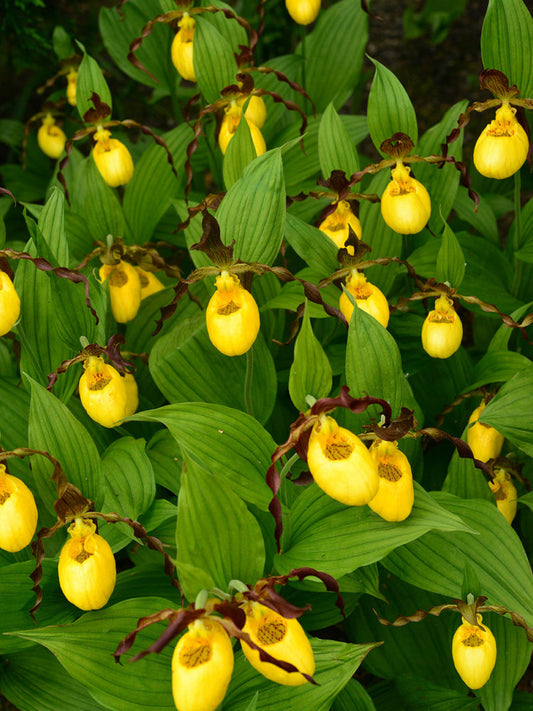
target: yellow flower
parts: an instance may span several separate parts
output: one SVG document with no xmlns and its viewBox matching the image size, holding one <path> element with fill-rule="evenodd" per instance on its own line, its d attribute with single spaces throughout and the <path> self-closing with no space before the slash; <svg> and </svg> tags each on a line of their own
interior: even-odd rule
<svg viewBox="0 0 533 711">
<path fill-rule="evenodd" d="M 430 197 L 425 187 L 417 180 L 410 176 L 410 168 L 399 161 L 396 166 L 391 172 L 392 179 L 385 189 L 381 199 L 381 211 L 384 220 L 389 227 L 399 234 L 414 234 L 419 232 L 426 226 L 431 214 L 431 204 Z"/>
<path fill-rule="evenodd" d="M 209 337 L 213 345 L 222 353 L 229 356 L 241 355 L 247 352 L 255 342 L 260 326 L 260 319 L 258 307 L 252 295 L 241 284 L 237 276 L 231 274 L 224 270 L 216 279 L 216 291 L 211 298 L 206 309 L 206 323 Z"/>
<path fill-rule="evenodd" d="M 516 109 L 512 107 L 505 101 L 496 112 L 495 119 L 484 128 L 475 145 L 473 157 L 475 167 L 483 175 L 490 178 L 503 179 L 511 176 L 518 171 L 526 160 L 529 148 L 529 139 L 524 129 L 515 117 Z"/>
<path fill-rule="evenodd" d="M 484 462 L 488 461 L 499 456 L 504 442 L 504 437 L 494 428 L 477 421 L 485 408 L 485 402 L 482 402 L 472 413 L 468 422 L 467 437 L 467 441 L 474 455 L 474 457 Z"/>
<path fill-rule="evenodd" d="M 101 280 L 109 279 L 109 289 L 112 312 L 115 319 L 118 323 L 125 323 L 134 319 L 138 312 L 141 301 L 141 293 L 142 289 L 140 276 L 134 266 L 127 262 L 121 260 L 117 265 L 102 265 L 99 271 L 99 275 Z"/>
<path fill-rule="evenodd" d="M 452 654 L 455 668 L 466 685 L 472 689 L 479 689 L 487 682 L 495 665 L 497 652 L 495 638 L 487 626 L 483 624 L 483 629 L 469 623 L 462 617 L 462 623 L 455 633 L 452 642 Z M 482 617 L 478 613 L 477 618 L 478 623 L 482 624 Z"/>
<path fill-rule="evenodd" d="M 73 106 L 76 106 L 77 103 L 76 98 L 76 93 L 78 73 L 75 69 L 71 69 L 67 76 L 67 84 L 66 95 L 68 103 Z"/>
<path fill-rule="evenodd" d="M 104 362 L 100 356 L 89 356 L 84 363 L 84 371 L 79 382 L 79 391 L 81 403 L 89 416 L 95 421 L 105 427 L 110 428 L 119 424 L 125 416 L 134 413 L 129 411 L 133 403 L 133 398 L 128 403 L 128 394 L 125 380 L 114 367 Z"/>
<path fill-rule="evenodd" d="M 67 139 L 65 134 L 61 128 L 57 126 L 55 120 L 50 113 L 43 120 L 37 134 L 37 141 L 40 149 L 50 158 L 57 159 L 61 156 Z"/>
<path fill-rule="evenodd" d="M 359 220 L 353 213 L 348 201 L 343 200 L 338 202 L 336 210 L 325 218 L 320 224 L 319 229 L 331 238 L 336 245 L 338 249 L 343 248 L 349 235 L 349 227 L 350 225 L 359 239 L 362 235 L 362 228 Z"/>
<path fill-rule="evenodd" d="M 378 440 L 371 445 L 370 452 L 376 465 L 379 477 L 379 485 L 378 494 L 368 503 L 369 507 L 385 520 L 395 522 L 404 520 L 410 515 L 414 501 L 413 477 L 410 464 L 406 456 L 398 447 L 398 443 Z"/>
<path fill-rule="evenodd" d="M 315 662 L 313 652 L 309 641 L 302 627 L 296 618 L 289 619 L 256 601 L 250 601 L 245 604 L 246 622 L 243 631 L 249 634 L 253 642 L 278 660 L 291 663 L 301 672 L 312 676 L 315 670 Z M 307 681 L 303 674 L 296 672 L 288 672 L 269 662 L 261 661 L 258 651 L 251 648 L 245 641 L 241 640 L 242 651 L 252 666 L 268 679 L 282 685 L 293 686 L 303 685 Z"/>
<path fill-rule="evenodd" d="M 357 306 L 375 318 L 382 326 L 386 328 L 388 324 L 390 315 L 388 302 L 386 298 L 379 288 L 367 281 L 363 273 L 357 271 L 357 269 L 353 269 L 346 281 L 346 288 L 355 299 Z M 340 296 L 339 307 L 348 322 L 350 322 L 353 310 L 353 305 L 344 291 Z"/>
<path fill-rule="evenodd" d="M 517 491 L 509 473 L 502 469 L 494 468 L 494 477 L 493 481 L 489 481 L 489 485 L 496 499 L 496 504 L 498 509 L 511 525 L 517 512 Z"/>
<path fill-rule="evenodd" d="M 9 552 L 18 552 L 29 544 L 35 532 L 38 518 L 38 512 L 32 492 L 20 479 L 7 473 L 4 464 L 0 464 L 0 548 Z"/>
<path fill-rule="evenodd" d="M 140 278 L 141 290 L 141 300 L 165 288 L 163 284 L 153 272 L 146 271 L 137 265 L 135 268 Z"/>
<path fill-rule="evenodd" d="M 256 125 L 258 129 L 261 129 L 266 121 L 267 113 L 266 107 L 264 101 L 261 96 L 251 95 L 245 114 L 246 120 Z M 236 100 L 237 105 L 241 110 L 248 97 L 249 96 L 244 95 Z"/>
<path fill-rule="evenodd" d="M 58 567 L 58 573 L 61 590 L 69 602 L 83 610 L 94 610 L 99 609 L 107 603 L 115 587 L 116 575 L 116 568 L 115 561 L 111 548 L 105 539 L 96 533 L 96 525 L 89 519 L 77 518 L 68 530 L 70 538 L 64 545 L 61 551 Z"/>
<path fill-rule="evenodd" d="M 0 336 L 7 334 L 12 328 L 18 320 L 20 313 L 20 299 L 8 274 L 0 270 Z"/>
<path fill-rule="evenodd" d="M 378 492 L 379 480 L 377 469 L 370 452 L 357 436 L 347 429 L 340 427 L 332 417 L 323 415 L 314 425 L 309 440 L 307 460 L 310 471 L 317 485 L 330 497 L 347 505 L 364 505 L 373 499 Z"/>
<path fill-rule="evenodd" d="M 321 0 L 285 0 L 286 7 L 291 17 L 297 24 L 304 25 L 308 25 L 315 21 L 320 9 L 321 4 Z"/>
<path fill-rule="evenodd" d="M 453 301 L 442 293 L 435 303 L 435 309 L 430 312 L 424 322 L 421 335 L 423 348 L 431 357 L 444 359 L 449 357 L 457 351 L 462 341 L 463 331 L 462 323 L 453 306 Z"/>
<path fill-rule="evenodd" d="M 195 29 L 195 20 L 188 13 L 184 13 L 182 18 L 178 24 L 179 29 L 172 43 L 171 50 L 171 59 L 177 71 L 183 79 L 194 83 L 196 79 L 193 63 L 193 40 Z"/>
<path fill-rule="evenodd" d="M 220 130 L 218 140 L 221 151 L 225 154 L 228 144 L 233 137 L 237 129 L 241 119 L 242 109 L 235 100 L 230 106 L 226 108 L 225 113 Z M 255 123 L 246 118 L 251 135 L 253 143 L 257 156 L 262 155 L 266 150 L 266 145 L 264 139 L 260 130 Z"/>
<path fill-rule="evenodd" d="M 222 625 L 214 619 L 202 618 L 190 624 L 186 633 L 180 639 L 172 656 L 172 686 L 174 702 L 178 711 L 214 711 L 223 700 L 233 672 L 234 660 L 232 645 L 229 637 Z"/>
<path fill-rule="evenodd" d="M 134 170 L 134 165 L 130 152 L 122 142 L 116 139 L 110 138 L 111 132 L 105 129 L 100 129 L 93 135 L 96 142 L 93 147 L 92 154 L 96 165 L 105 182 L 111 187 L 116 187 L 127 184 L 133 176 Z"/>
<path fill-rule="evenodd" d="M 124 415 L 125 418 L 135 413 L 138 407 L 139 402 L 138 391 L 138 386 L 132 373 L 126 373 L 123 379 L 126 392 L 126 405 Z"/>
</svg>

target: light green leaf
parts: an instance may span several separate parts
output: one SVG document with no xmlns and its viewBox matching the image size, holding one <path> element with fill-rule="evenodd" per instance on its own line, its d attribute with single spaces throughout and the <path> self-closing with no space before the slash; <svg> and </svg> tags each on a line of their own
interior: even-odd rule
<svg viewBox="0 0 533 711">
<path fill-rule="evenodd" d="M 79 45 L 84 53 L 82 61 L 79 66 L 76 90 L 77 109 L 81 119 L 83 120 L 84 115 L 88 110 L 93 108 L 93 103 L 90 99 L 93 92 L 97 94 L 102 102 L 108 105 L 111 110 L 112 106 L 112 100 L 110 91 L 101 69 L 97 62 L 91 56 L 87 54 L 83 46 Z M 111 119 L 109 115 L 106 120 Z"/>
<path fill-rule="evenodd" d="M 215 27 L 201 15 L 195 15 L 196 22 L 194 40 L 193 64 L 199 88 L 207 103 L 212 103 L 218 99 L 223 88 L 235 83 L 235 76 L 238 70 L 231 45 Z"/>
<path fill-rule="evenodd" d="M 241 120 L 234 135 L 229 142 L 223 161 L 223 169 L 224 183 L 227 190 L 240 178 L 245 167 L 257 157 L 249 125 L 247 120 Z M 242 114 L 243 116 L 246 109 L 243 105 Z"/>
<path fill-rule="evenodd" d="M 469 392 L 487 384 L 492 383 L 505 382 L 509 380 L 518 372 L 526 368 L 531 366 L 531 361 L 525 356 L 518 352 L 503 350 L 493 350 L 489 349 L 476 365 L 474 373 L 474 380 L 469 382 L 469 385 L 462 389 L 464 393 Z M 507 331 L 511 331 L 508 326 L 503 326 Z"/>
<path fill-rule="evenodd" d="M 324 233 L 287 212 L 285 227 L 285 238 L 298 255 L 312 268 L 319 274 L 328 276 L 337 269 L 339 265 L 336 256 L 338 250 L 333 241 Z"/>
<path fill-rule="evenodd" d="M 448 282 L 453 288 L 458 289 L 463 280 L 465 271 L 465 258 L 460 245 L 449 225 L 445 221 L 441 244 L 437 257 L 435 278 L 440 282 Z"/>
<path fill-rule="evenodd" d="M 335 110 L 334 105 L 330 103 L 321 118 L 318 139 L 318 145 L 321 171 L 324 178 L 328 178 L 333 170 L 343 170 L 348 178 L 359 169 L 359 164 L 357 152 L 351 141 L 350 137 L 340 118 Z"/>
</svg>

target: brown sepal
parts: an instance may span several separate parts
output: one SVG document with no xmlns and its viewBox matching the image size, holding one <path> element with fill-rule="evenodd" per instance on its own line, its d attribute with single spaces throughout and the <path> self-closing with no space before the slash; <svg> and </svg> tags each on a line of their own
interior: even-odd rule
<svg viewBox="0 0 533 711">
<path fill-rule="evenodd" d="M 199 242 L 191 246 L 192 250 L 200 251 L 206 254 L 212 262 L 220 268 L 224 269 L 231 265 L 234 261 L 233 254 L 234 241 L 228 246 L 223 244 L 220 237 L 220 227 L 215 217 L 209 213 L 207 209 L 202 210 L 203 217 L 202 222 L 203 233 Z"/>
<path fill-rule="evenodd" d="M 407 134 L 401 132 L 397 132 L 380 144 L 380 151 L 384 153 L 394 160 L 402 160 L 414 149 L 414 143 Z"/>
<path fill-rule="evenodd" d="M 509 100 L 515 98 L 521 92 L 516 85 L 510 86 L 508 77 L 501 71 L 494 69 L 483 69 L 479 76 L 479 80 L 480 88 L 488 90 L 496 97 L 501 100 Z"/>
<path fill-rule="evenodd" d="M 16 207 L 17 203 L 17 202 L 13 194 L 7 188 L 1 187 L 0 188 L 0 195 L 7 195 L 12 198 L 13 201 Z"/>
<path fill-rule="evenodd" d="M 412 430 L 417 431 L 417 423 L 414 411 L 402 406 L 400 414 L 396 419 L 392 421 L 388 427 L 382 427 L 375 423 L 372 423 L 366 427 L 375 434 L 379 439 L 392 442 L 397 441 L 405 436 Z"/>
<path fill-rule="evenodd" d="M 102 123 L 111 115 L 111 109 L 109 105 L 101 100 L 98 94 L 93 91 L 90 97 L 90 101 L 92 101 L 94 108 L 87 110 L 83 116 L 84 123 L 91 123 L 97 125 Z"/>
</svg>

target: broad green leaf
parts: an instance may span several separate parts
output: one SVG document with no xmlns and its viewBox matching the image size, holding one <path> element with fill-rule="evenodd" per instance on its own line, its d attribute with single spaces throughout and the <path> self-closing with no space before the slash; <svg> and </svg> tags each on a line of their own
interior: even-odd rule
<svg viewBox="0 0 533 711">
<path fill-rule="evenodd" d="M 498 351 L 507 349 L 510 337 L 511 337 L 513 330 L 504 324 L 502 324 L 493 337 L 488 347 L 486 356 L 491 351 Z M 530 301 L 517 309 L 510 314 L 512 318 L 516 321 L 520 320 L 521 317 L 530 312 L 533 305 L 533 301 Z"/>
<path fill-rule="evenodd" d="M 195 15 L 196 22 L 194 40 L 193 64 L 199 88 L 207 103 L 212 103 L 218 99 L 223 88 L 235 83 L 235 76 L 238 70 L 231 45 L 214 26 L 201 15 Z"/>
<path fill-rule="evenodd" d="M 528 455 L 533 457 L 533 413 L 531 407 L 531 394 L 533 390 L 533 370 L 530 366 L 519 372 L 506 382 L 484 410 L 479 421 L 492 426 Z"/>
<path fill-rule="evenodd" d="M 170 46 L 174 36 L 169 24 L 158 23 L 153 27 L 150 35 L 143 39 L 142 46 L 135 52 L 135 56 L 151 74 L 156 77 L 157 81 L 135 66 L 127 59 L 131 42 L 141 36 L 142 29 L 149 21 L 160 15 L 162 10 L 159 0 L 129 0 L 121 9 L 122 17 L 114 7 L 101 7 L 99 15 L 99 28 L 105 47 L 120 70 L 137 81 L 151 87 L 158 88 L 169 93 L 173 91 L 178 76 L 170 58 Z"/>
<path fill-rule="evenodd" d="M 75 52 L 69 35 L 62 26 L 55 26 L 53 33 L 53 48 L 59 60 L 66 59 L 72 56 Z"/>
<path fill-rule="evenodd" d="M 329 361 L 320 343 L 313 333 L 308 309 L 306 307 L 301 328 L 295 343 L 294 358 L 290 371 L 289 382 L 289 393 L 294 406 L 301 412 L 305 412 L 309 407 L 305 396 L 310 395 L 317 399 L 328 396 L 332 386 L 332 373 Z"/>
<path fill-rule="evenodd" d="M 533 18 L 526 4 L 521 0 L 490 0 L 483 24 L 481 36 L 481 51 L 484 69 L 496 69 L 503 72 L 508 77 L 510 85 L 516 84 L 520 90 L 522 97 L 530 97 L 533 92 Z"/>
<path fill-rule="evenodd" d="M 376 707 L 368 693 L 360 682 L 353 678 L 347 684 L 336 697 L 330 711 L 376 711 Z"/>
<path fill-rule="evenodd" d="M 321 118 L 318 139 L 318 145 L 321 171 L 324 178 L 328 178 L 333 170 L 344 170 L 347 179 L 360 168 L 356 149 L 353 145 L 346 129 L 332 104 L 330 103 Z"/>
<path fill-rule="evenodd" d="M 483 499 L 491 503 L 495 506 L 495 500 L 486 477 L 482 471 L 475 467 L 471 458 L 460 458 L 456 450 L 454 451 L 449 464 L 447 475 L 442 487 L 442 490 L 459 497 L 466 499 Z M 466 442 L 468 426 L 462 432 L 462 439 Z"/>
<path fill-rule="evenodd" d="M 84 115 L 88 110 L 93 108 L 93 103 L 90 99 L 93 92 L 97 94 L 102 102 L 108 105 L 111 110 L 112 106 L 112 100 L 110 91 L 101 69 L 97 62 L 87 53 L 82 45 L 79 45 L 83 52 L 83 59 L 79 66 L 76 90 L 77 109 L 81 119 L 83 120 Z M 110 120 L 111 116 L 108 116 L 106 120 Z"/>
<path fill-rule="evenodd" d="M 305 51 L 307 59 L 305 70 L 306 81 L 305 88 L 313 101 L 318 112 L 322 112 L 332 102 L 335 108 L 339 109 L 344 104 L 360 77 L 364 49 L 368 36 L 368 17 L 359 3 L 351 0 L 341 0 L 322 12 L 313 31 L 306 39 Z"/>
<path fill-rule="evenodd" d="M 460 185 L 457 190 L 453 207 L 459 218 L 471 225 L 482 235 L 499 247 L 498 227 L 495 215 L 490 205 L 483 195 L 479 195 L 479 204 L 476 209 L 474 202 L 468 195 L 467 187 Z"/>
<path fill-rule="evenodd" d="M 518 352 L 503 350 L 493 350 L 489 349 L 476 365 L 474 373 L 474 380 L 470 381 L 469 385 L 464 388 L 462 392 L 469 392 L 489 383 L 505 382 L 509 380 L 517 373 L 522 370 L 531 366 L 531 361 L 525 356 Z M 512 330 L 507 327 L 503 326 L 508 331 Z"/>
<path fill-rule="evenodd" d="M 143 597 L 122 602 L 102 610 L 86 613 L 72 624 L 20 631 L 17 636 L 36 642 L 50 650 L 69 674 L 88 689 L 92 697 L 106 708 L 122 711 L 170 711 L 175 708 L 172 699 L 170 671 L 172 648 L 168 647 L 157 655 L 151 655 L 132 664 L 117 665 L 112 655 L 121 639 L 136 628 L 138 619 L 169 607 L 169 601 L 163 598 Z M 134 646 L 128 658 L 151 645 L 164 629 L 162 625 L 153 625 L 137 635 Z M 176 599 L 176 608 L 180 603 Z"/>
<path fill-rule="evenodd" d="M 236 653 L 235 666 L 230 685 L 222 706 L 222 711 L 245 711 L 249 703 L 251 695 L 258 691 L 257 711 L 273 711 L 280 708 L 301 709 L 307 711 L 328 711 L 332 701 L 350 679 L 365 657 L 377 644 L 354 645 L 327 640 L 312 639 L 311 643 L 316 664 L 316 671 L 314 675 L 317 685 L 307 683 L 297 687 L 283 686 L 270 681 L 261 676 L 248 662 L 242 653 Z"/>
<path fill-rule="evenodd" d="M 271 498 L 271 492 L 265 481 L 265 474 L 271 462 L 270 458 L 276 447 L 271 435 L 253 418 L 241 411 L 215 404 L 193 402 L 169 405 L 155 410 L 138 413 L 130 418 L 140 421 L 160 421 L 167 427 L 179 444 L 185 455 L 214 476 L 223 478 L 241 498 L 256 505 L 262 510 L 266 510 Z"/>
<path fill-rule="evenodd" d="M 2 671 L 2 692 L 5 697 L 18 708 L 23 708 L 27 711 L 70 711 L 74 708 L 89 708 L 95 711 L 103 711 L 107 707 L 99 705 L 90 694 L 87 688 L 66 673 L 64 669 L 52 654 L 43 647 L 36 646 L 31 649 L 9 654 L 9 662 Z M 68 694 L 64 693 L 68 687 Z"/>
<path fill-rule="evenodd" d="M 441 531 L 471 530 L 461 519 L 441 506 L 415 482 L 415 499 L 413 509 L 409 517 L 404 522 L 394 523 L 385 521 L 367 507 L 347 507 L 333 500 L 313 485 L 299 496 L 292 510 L 288 526 L 290 542 L 275 560 L 276 569 L 281 573 L 288 573 L 293 567 L 308 566 L 327 572 L 336 577 L 349 573 L 360 567 L 380 560 L 396 548 L 416 539 L 433 529 Z"/>
<path fill-rule="evenodd" d="M 300 257 L 306 261 L 309 266 L 324 276 L 328 276 L 337 269 L 339 265 L 336 257 L 338 249 L 330 238 L 319 230 L 287 212 L 285 226 L 285 239 Z"/>
<path fill-rule="evenodd" d="M 394 133 L 401 132 L 407 134 L 416 147 L 418 136 L 418 129 L 415 111 L 405 89 L 393 73 L 378 61 L 370 58 L 376 69 L 368 99 L 368 124 L 370 135 L 375 147 L 379 152 L 382 142 L 392 137 Z"/>
<path fill-rule="evenodd" d="M 47 451 L 59 461 L 68 481 L 78 487 L 84 496 L 95 502 L 95 509 L 100 511 L 104 496 L 104 487 L 100 459 L 94 443 L 86 430 L 61 401 L 32 379 L 27 377 L 31 390 L 31 400 L 28 427 L 28 440 L 30 448 Z M 53 511 L 53 504 L 57 497 L 57 488 L 55 483 L 50 480 L 53 470 L 52 464 L 41 455 L 33 455 L 32 464 L 37 489 L 49 511 Z"/>
<path fill-rule="evenodd" d="M 441 245 L 437 257 L 435 278 L 440 282 L 448 282 L 453 288 L 458 289 L 463 280 L 465 271 L 465 259 L 460 245 L 449 225 L 445 222 Z"/>
<path fill-rule="evenodd" d="M 228 190 L 241 176 L 245 167 L 257 157 L 249 125 L 247 120 L 241 120 L 234 135 L 229 142 L 224 156 L 223 167 L 224 184 Z M 245 112 L 245 108 L 243 105 L 242 116 Z"/>
<path fill-rule="evenodd" d="M 441 505 L 459 517 L 477 533 L 470 533 L 458 531 L 450 532 L 429 533 L 418 540 L 398 548 L 382 560 L 382 564 L 389 570 L 413 585 L 454 598 L 460 597 L 465 564 L 467 563 L 474 569 L 481 584 L 482 594 L 487 596 L 491 604 L 502 605 L 522 615 L 531 627 L 533 620 L 531 601 L 533 597 L 533 579 L 528 561 L 520 539 L 498 510 L 492 504 L 479 500 L 465 501 L 446 493 L 435 492 L 431 495 Z"/>
<path fill-rule="evenodd" d="M 235 19 L 231 19 L 225 16 L 223 12 L 217 12 L 213 13 L 206 13 L 201 16 L 206 21 L 212 24 L 229 43 L 234 53 L 239 53 L 239 45 L 246 45 L 248 41 L 246 31 Z M 200 4 L 204 7 L 214 7 L 227 9 L 234 13 L 234 8 L 220 0 L 203 0 Z"/>
<path fill-rule="evenodd" d="M 162 146 L 155 144 L 148 147 L 136 163 L 133 177 L 125 189 L 123 208 L 131 233 L 131 243 L 142 244 L 150 239 L 158 223 L 171 205 L 172 199 L 177 197 L 184 182 L 183 166 L 185 162 L 186 148 L 192 138 L 191 128 L 186 124 L 181 124 L 162 136 L 173 157 L 175 170 L 178 176 L 174 175 L 166 152 Z M 157 200 L 153 199 L 157 194 Z"/>
<path fill-rule="evenodd" d="M 278 254 L 283 236 L 285 220 L 285 190 L 280 149 L 273 149 L 255 159 L 244 171 L 243 175 L 229 190 L 217 212 L 217 219 L 220 225 L 222 242 L 229 244 L 235 239 L 234 257 L 246 262 L 258 262 L 271 265 Z"/>
<path fill-rule="evenodd" d="M 263 422 L 270 416 L 276 397 L 276 373 L 272 356 L 260 334 L 249 352 L 242 356 L 229 357 L 219 352 L 212 344 L 208 336 L 204 317 L 201 315 L 193 321 L 184 323 L 167 335 L 160 338 L 152 349 L 149 365 L 151 374 L 157 386 L 169 402 L 197 401 L 219 403 L 253 411 L 254 417 Z"/>
<path fill-rule="evenodd" d="M 237 579 L 252 585 L 263 575 L 265 560 L 264 543 L 259 525 L 242 500 L 221 477 L 212 475 L 203 468 L 196 465 L 188 458 L 187 471 L 183 473 L 179 497 L 176 535 L 178 575 L 187 599 L 193 600 L 205 584 L 189 572 L 199 568 L 203 576 L 208 575 L 211 581 L 210 586 L 226 590 L 230 580 Z"/>
</svg>

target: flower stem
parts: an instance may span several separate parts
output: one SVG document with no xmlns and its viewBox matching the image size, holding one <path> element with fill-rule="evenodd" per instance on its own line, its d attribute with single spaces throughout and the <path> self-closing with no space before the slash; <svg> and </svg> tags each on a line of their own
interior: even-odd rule
<svg viewBox="0 0 533 711">
<path fill-rule="evenodd" d="M 519 170 L 514 174 L 514 204 L 515 216 L 513 238 L 513 248 L 514 254 L 520 248 L 522 240 L 522 226 L 521 203 L 521 175 Z M 523 266 L 522 261 L 515 256 L 514 261 L 514 276 L 511 292 L 515 297 L 518 293 L 520 288 Z"/>
</svg>

